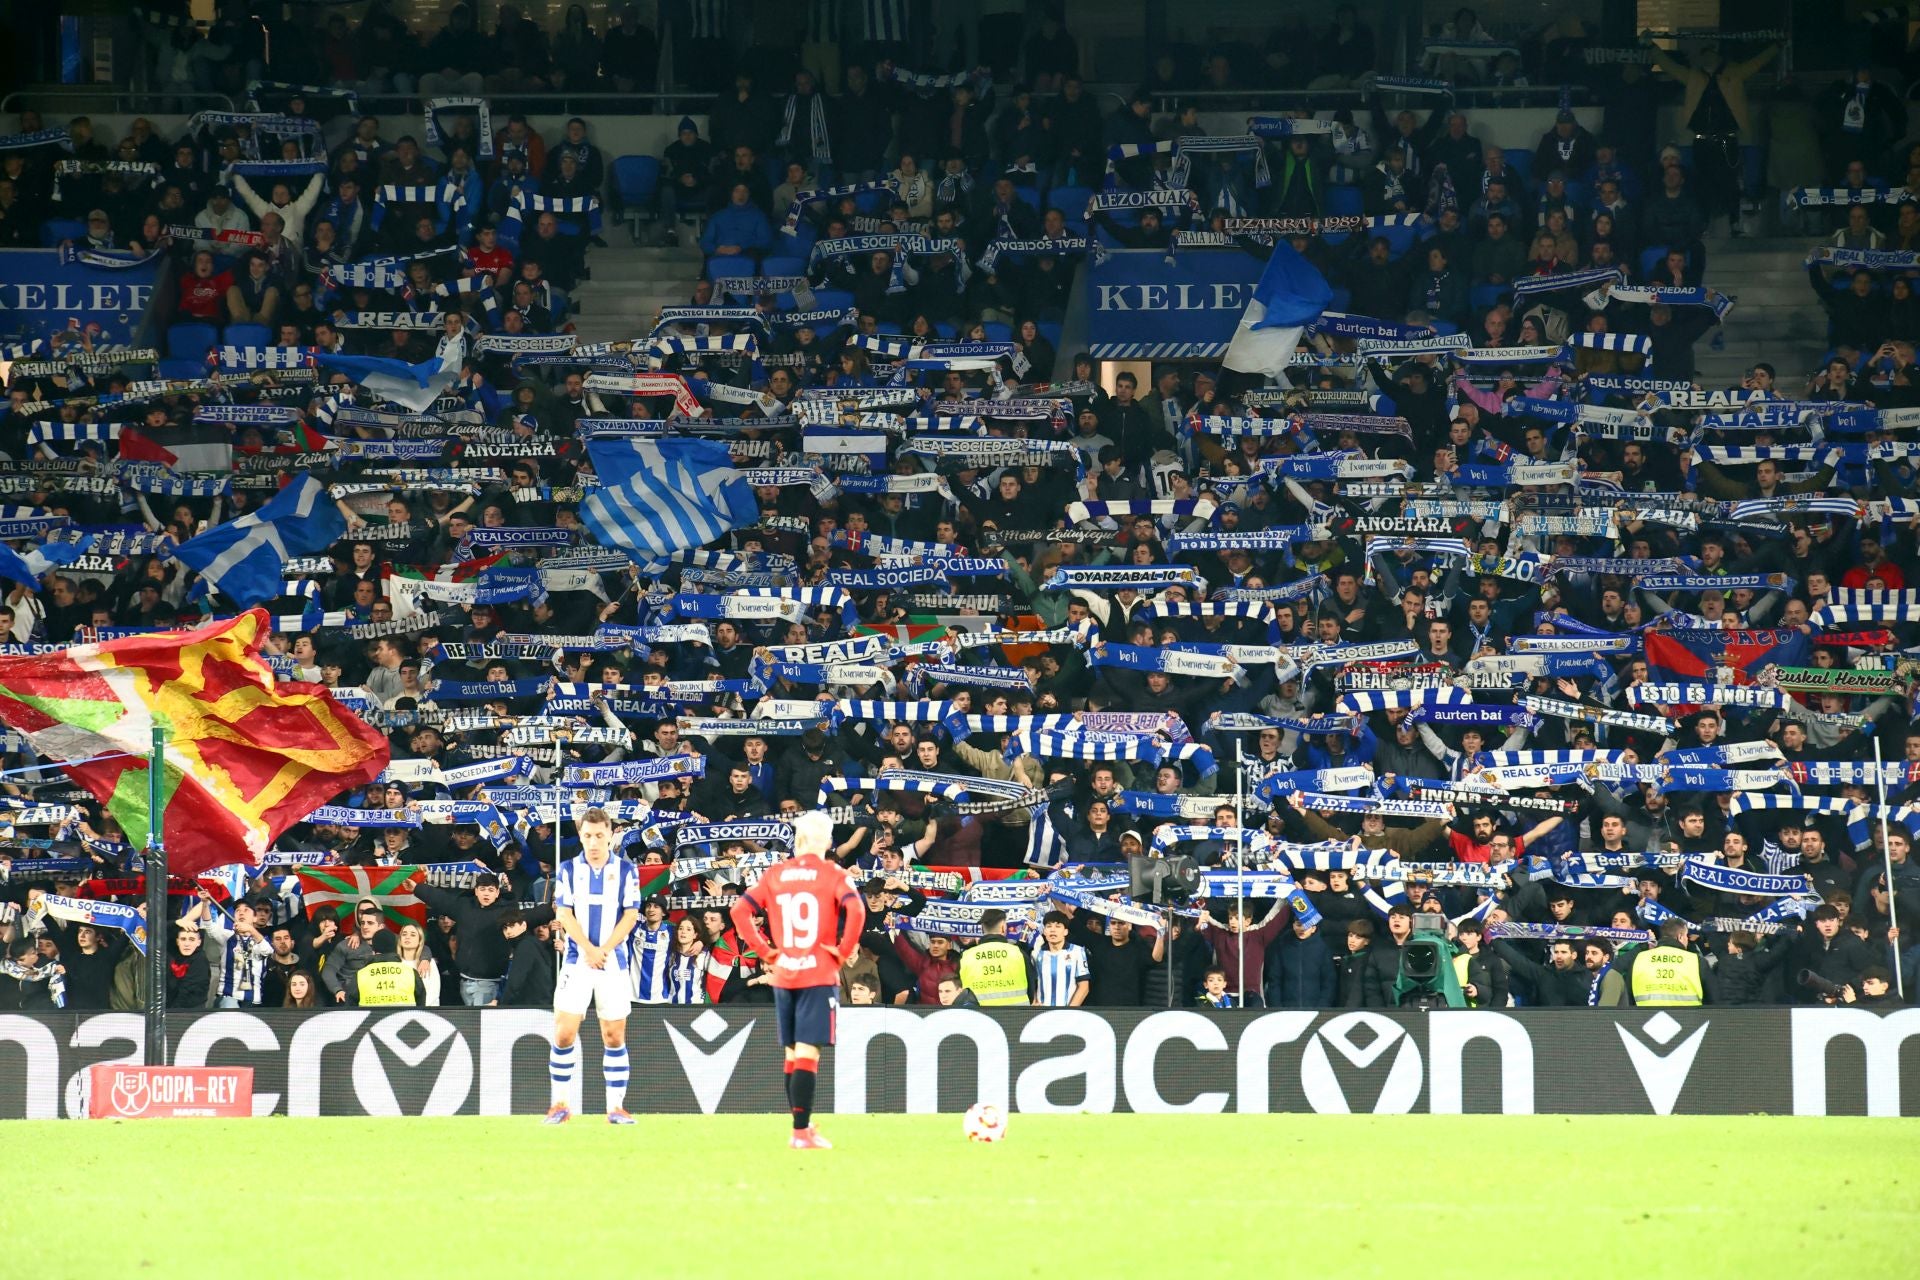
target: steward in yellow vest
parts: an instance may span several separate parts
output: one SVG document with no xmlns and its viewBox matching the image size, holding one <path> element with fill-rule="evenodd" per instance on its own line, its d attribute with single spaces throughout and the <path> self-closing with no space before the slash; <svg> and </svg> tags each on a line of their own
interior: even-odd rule
<svg viewBox="0 0 1920 1280">
<path fill-rule="evenodd" d="M 1682 921 L 1668 920 L 1660 925 L 1657 944 L 1634 956 L 1631 974 L 1632 1001 L 1635 1006 L 1668 1008 L 1701 1006 L 1709 999 L 1700 955 L 1686 949 L 1689 931 Z"/>
<path fill-rule="evenodd" d="M 413 966 L 398 959 L 396 942 L 392 934 L 382 931 L 371 941 L 375 958 L 357 971 L 353 993 L 353 1003 L 366 1007 L 389 1006 L 411 1006 L 424 1004 L 425 991 Z"/>
<path fill-rule="evenodd" d="M 1031 970 L 1025 950 L 1007 939 L 1005 931 L 1005 912 L 990 908 L 981 915 L 982 938 L 963 951 L 959 960 L 959 979 L 962 986 L 981 1007 L 1025 1006 L 1031 1004 Z"/>
</svg>

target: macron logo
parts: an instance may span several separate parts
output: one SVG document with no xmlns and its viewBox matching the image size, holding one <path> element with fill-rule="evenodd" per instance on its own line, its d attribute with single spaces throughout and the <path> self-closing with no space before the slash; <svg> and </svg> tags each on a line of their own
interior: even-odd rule
<svg viewBox="0 0 1920 1280">
<path fill-rule="evenodd" d="M 711 1050 L 703 1048 L 689 1039 L 670 1023 L 663 1022 L 672 1046 L 699 1106 L 706 1115 L 716 1113 L 757 1020 L 748 1022 L 745 1028 Z M 725 1018 L 709 1008 L 690 1024 L 690 1029 L 704 1044 L 712 1044 L 728 1029 Z"/>
</svg>

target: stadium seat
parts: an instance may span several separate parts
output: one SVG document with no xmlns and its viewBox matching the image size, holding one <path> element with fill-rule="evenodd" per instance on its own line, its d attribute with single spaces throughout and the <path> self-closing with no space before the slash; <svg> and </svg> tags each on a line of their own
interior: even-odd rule
<svg viewBox="0 0 1920 1280">
<path fill-rule="evenodd" d="M 1037 323 L 1037 327 L 1041 335 L 1058 351 L 1063 331 L 1063 324 L 1058 321 L 1043 320 Z"/>
<path fill-rule="evenodd" d="M 1047 204 L 1060 209 L 1069 229 L 1076 235 L 1084 235 L 1086 231 L 1086 207 L 1094 192 L 1089 188 L 1074 186 L 1061 186 L 1053 189 L 1049 194 Z"/>
<path fill-rule="evenodd" d="M 815 290 L 813 309 L 843 309 L 854 304 L 854 296 L 850 291 L 827 289 Z"/>
<path fill-rule="evenodd" d="M 776 276 L 797 276 L 806 274 L 806 257 L 781 255 L 766 257 L 763 261 L 761 274 L 771 277 Z"/>
<path fill-rule="evenodd" d="M 613 186 L 618 195 L 623 211 L 623 218 L 635 243 L 640 240 L 640 222 L 653 220 L 655 213 L 654 206 L 660 180 L 661 164 L 657 158 L 643 155 L 629 155 L 616 158 L 612 167 Z"/>
<path fill-rule="evenodd" d="M 1364 210 L 1363 193 L 1359 187 L 1346 185 L 1332 185 L 1327 188 L 1325 210 L 1326 216 L 1360 216 Z"/>
<path fill-rule="evenodd" d="M 1517 147 L 1507 147 L 1502 149 L 1508 166 L 1524 181 L 1531 181 L 1534 157 L 1533 150 Z"/>
<path fill-rule="evenodd" d="M 56 247 L 64 241 L 81 239 L 86 236 L 86 224 L 81 220 L 55 218 L 46 220 L 42 225 L 41 236 L 42 247 Z"/>
<path fill-rule="evenodd" d="M 855 207 L 860 214 L 871 216 L 879 216 L 886 213 L 890 199 L 890 194 L 883 190 L 859 192 L 855 197 Z"/>
<path fill-rule="evenodd" d="M 1742 145 L 1743 189 L 1749 193 L 1760 193 L 1766 186 L 1766 174 L 1765 153 L 1762 147 L 1752 144 Z"/>
<path fill-rule="evenodd" d="M 1484 310 L 1492 307 L 1506 297 L 1509 291 L 1507 286 L 1495 284 L 1483 284 L 1472 286 L 1469 296 L 1470 306 L 1476 310 Z"/>
<path fill-rule="evenodd" d="M 1351 291 L 1343 287 L 1334 287 L 1331 291 L 1328 309 L 1337 312 L 1346 313 L 1351 304 Z"/>
<path fill-rule="evenodd" d="M 1665 245 L 1647 247 L 1639 254 L 1639 277 L 1643 279 L 1652 273 L 1663 261 L 1668 251 Z"/>
<path fill-rule="evenodd" d="M 905 332 L 903 326 L 896 322 L 890 321 L 878 321 L 875 326 L 877 332 L 890 335 L 900 335 Z"/>
<path fill-rule="evenodd" d="M 196 359 L 182 358 L 163 358 L 155 362 L 155 370 L 160 377 L 171 380 L 182 380 L 198 378 L 206 376 L 208 369 L 205 359 L 201 357 Z"/>
<path fill-rule="evenodd" d="M 166 350 L 170 357 L 182 359 L 200 359 L 203 363 L 206 353 L 219 342 L 219 331 L 213 324 L 189 321 L 170 325 L 167 332 Z"/>
<path fill-rule="evenodd" d="M 222 344 L 239 347 L 258 347 L 272 345 L 273 335 L 266 325 L 243 323 L 236 323 L 228 326 L 221 338 Z"/>
<path fill-rule="evenodd" d="M 956 339 L 958 331 L 955 325 L 947 320 L 935 323 L 934 330 L 939 339 L 946 341 L 952 341 Z"/>
<path fill-rule="evenodd" d="M 726 278 L 748 278 L 760 274 L 751 257 L 737 256 L 717 256 L 708 258 L 705 267 L 706 278 L 716 281 Z"/>
<path fill-rule="evenodd" d="M 988 341 L 997 342 L 1007 342 L 1012 340 L 1013 334 L 1012 326 L 1003 322 L 988 321 L 982 324 Z"/>
<path fill-rule="evenodd" d="M 1397 225 L 1384 227 L 1375 233 L 1388 241 L 1390 257 L 1397 260 L 1415 247 L 1421 237 L 1420 227 Z"/>
</svg>

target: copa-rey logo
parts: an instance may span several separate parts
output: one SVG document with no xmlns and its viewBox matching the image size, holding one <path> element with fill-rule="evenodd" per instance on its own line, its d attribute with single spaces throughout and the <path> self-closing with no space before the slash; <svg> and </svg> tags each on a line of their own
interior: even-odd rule
<svg viewBox="0 0 1920 1280">
<path fill-rule="evenodd" d="M 750 1020 L 742 1029 L 723 1039 L 728 1030 L 727 1018 L 709 1008 L 688 1024 L 692 1037 L 684 1034 L 669 1021 L 662 1019 L 669 1042 L 703 1113 L 712 1114 L 718 1110 L 757 1020 Z"/>
<path fill-rule="evenodd" d="M 1683 1025 L 1669 1013 L 1660 1010 L 1635 1029 L 1624 1022 L 1615 1022 L 1616 1030 L 1626 1050 L 1629 1060 L 1655 1114 L 1664 1116 L 1671 1114 L 1686 1083 L 1711 1022 L 1704 1022 L 1676 1045 L 1672 1043 Z"/>
<path fill-rule="evenodd" d="M 149 1105 L 151 1096 L 146 1075 L 139 1071 L 121 1071 L 115 1073 L 111 1091 L 111 1095 L 115 1114 L 124 1117 L 134 1117 L 143 1114 Z"/>
</svg>

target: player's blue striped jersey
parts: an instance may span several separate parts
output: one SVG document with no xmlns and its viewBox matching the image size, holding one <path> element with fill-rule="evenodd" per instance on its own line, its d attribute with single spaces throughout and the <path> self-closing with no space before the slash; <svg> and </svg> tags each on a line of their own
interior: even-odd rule
<svg viewBox="0 0 1920 1280">
<path fill-rule="evenodd" d="M 622 914 L 628 909 L 639 910 L 641 901 L 635 864 L 623 857 L 612 854 L 597 872 L 581 854 L 563 863 L 556 875 L 554 905 L 572 910 L 590 942 L 604 947 L 612 937 Z M 631 955 L 628 947 L 622 947 L 608 954 L 607 964 L 624 971 Z M 569 938 L 562 963 L 578 963 L 582 960 L 578 944 Z"/>
</svg>

